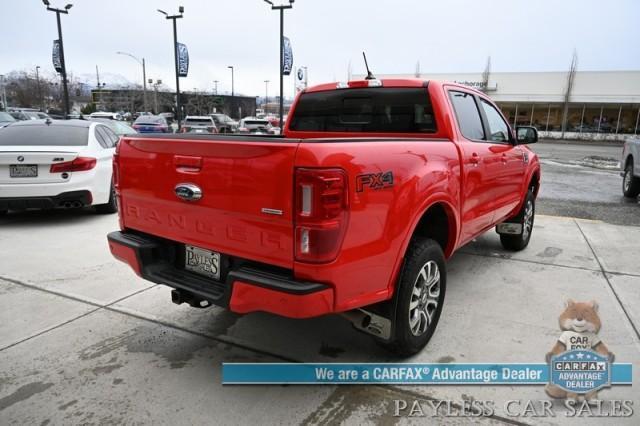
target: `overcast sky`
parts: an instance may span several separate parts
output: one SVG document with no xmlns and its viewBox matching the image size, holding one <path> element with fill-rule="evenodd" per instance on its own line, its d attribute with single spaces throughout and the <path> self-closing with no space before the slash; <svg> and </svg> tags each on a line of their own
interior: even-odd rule
<svg viewBox="0 0 640 426">
<path fill-rule="evenodd" d="M 485 1 L 369 0 L 296 0 L 293 9 L 285 12 L 285 33 L 292 41 L 295 66 L 308 66 L 310 84 L 346 79 L 349 62 L 354 73 L 364 73 L 361 51 L 365 50 L 374 73 L 413 73 L 419 60 L 422 72 L 481 72 L 490 54 L 493 71 L 554 71 L 567 70 L 574 47 L 578 53 L 580 70 L 640 70 L 640 0 L 587 1 L 583 0 L 522 1 L 516 0 Z M 189 47 L 190 61 L 189 77 L 180 79 L 181 90 L 213 90 L 213 80 L 219 80 L 218 92 L 231 91 L 230 65 L 235 66 L 235 91 L 249 95 L 264 95 L 264 80 L 269 80 L 270 97 L 278 88 L 278 14 L 260 0 L 71 0 L 74 5 L 68 16 L 62 16 L 67 69 L 75 74 L 95 74 L 96 64 L 106 77 L 120 75 L 133 82 L 142 82 L 141 68 L 134 60 L 114 53 L 123 50 L 147 59 L 147 77 L 159 78 L 174 88 L 171 21 L 166 20 L 156 9 L 176 12 L 181 3 L 185 8 L 184 18 L 178 21 L 178 39 Z M 39 64 L 45 72 L 53 72 L 51 61 L 52 40 L 57 37 L 55 15 L 47 11 L 40 0 L 0 0 L 0 74 L 15 70 L 32 70 Z M 285 78 L 285 93 L 293 93 L 293 77 Z M 53 6 L 64 7 L 65 0 L 50 0 Z"/>
</svg>

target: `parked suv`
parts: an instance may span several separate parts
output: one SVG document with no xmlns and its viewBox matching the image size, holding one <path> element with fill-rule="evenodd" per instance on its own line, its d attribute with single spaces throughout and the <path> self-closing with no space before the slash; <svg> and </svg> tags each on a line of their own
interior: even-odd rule
<svg viewBox="0 0 640 426">
<path fill-rule="evenodd" d="M 218 129 L 219 133 L 233 133 L 237 132 L 238 128 L 238 122 L 234 120 L 227 115 L 218 113 L 214 113 L 209 115 L 213 118 L 215 124 Z"/>
<path fill-rule="evenodd" d="M 181 133 L 218 133 L 216 125 L 212 117 L 208 116 L 187 116 L 184 120 L 181 129 Z"/>
</svg>

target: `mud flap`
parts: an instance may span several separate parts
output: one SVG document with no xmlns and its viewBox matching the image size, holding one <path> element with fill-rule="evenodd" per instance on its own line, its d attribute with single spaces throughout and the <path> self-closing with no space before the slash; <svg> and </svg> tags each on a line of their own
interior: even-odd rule
<svg viewBox="0 0 640 426">
<path fill-rule="evenodd" d="M 506 222 L 496 225 L 496 231 L 498 234 L 511 235 L 521 235 L 523 231 L 523 225 L 520 223 L 513 223 Z"/>
</svg>

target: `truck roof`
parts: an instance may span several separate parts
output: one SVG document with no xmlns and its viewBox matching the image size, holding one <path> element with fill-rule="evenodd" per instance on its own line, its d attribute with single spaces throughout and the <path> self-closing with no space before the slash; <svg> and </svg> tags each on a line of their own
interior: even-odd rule
<svg viewBox="0 0 640 426">
<path fill-rule="evenodd" d="M 434 80 L 429 80 L 417 78 L 391 78 L 387 79 L 361 80 L 353 80 L 346 82 L 334 82 L 321 84 L 309 87 L 302 92 L 307 93 L 351 88 L 370 87 L 426 87 L 430 84 L 444 85 L 445 84 L 452 86 L 460 87 L 479 94 L 483 93 L 472 87 L 453 82 Z"/>
</svg>

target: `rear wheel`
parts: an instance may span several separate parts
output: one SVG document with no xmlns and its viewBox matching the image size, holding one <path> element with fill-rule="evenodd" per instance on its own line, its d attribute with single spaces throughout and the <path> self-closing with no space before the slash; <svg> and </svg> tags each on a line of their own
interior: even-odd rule
<svg viewBox="0 0 640 426">
<path fill-rule="evenodd" d="M 441 247 L 433 240 L 425 238 L 416 238 L 409 247 L 407 257 L 395 295 L 396 311 L 396 316 L 393 322 L 393 342 L 383 344 L 390 350 L 400 355 L 407 356 L 416 354 L 426 346 L 435 331 L 442 309 L 446 288 L 446 269 L 444 257 Z"/>
<path fill-rule="evenodd" d="M 528 190 L 525 200 L 521 209 L 516 216 L 511 219 L 507 220 L 507 222 L 520 224 L 522 228 L 522 233 L 514 235 L 510 234 L 501 234 L 500 239 L 502 244 L 505 249 L 513 251 L 520 251 L 527 247 L 529 243 L 533 229 L 535 214 L 535 198 L 532 190 Z"/>
<path fill-rule="evenodd" d="M 623 196 L 630 198 L 636 198 L 640 193 L 640 177 L 634 176 L 633 162 L 629 161 L 625 168 L 623 180 Z"/>
<path fill-rule="evenodd" d="M 96 212 L 100 214 L 111 214 L 117 212 L 117 198 L 115 192 L 115 186 L 111 182 L 109 201 L 105 204 L 97 205 L 95 207 Z"/>
</svg>

